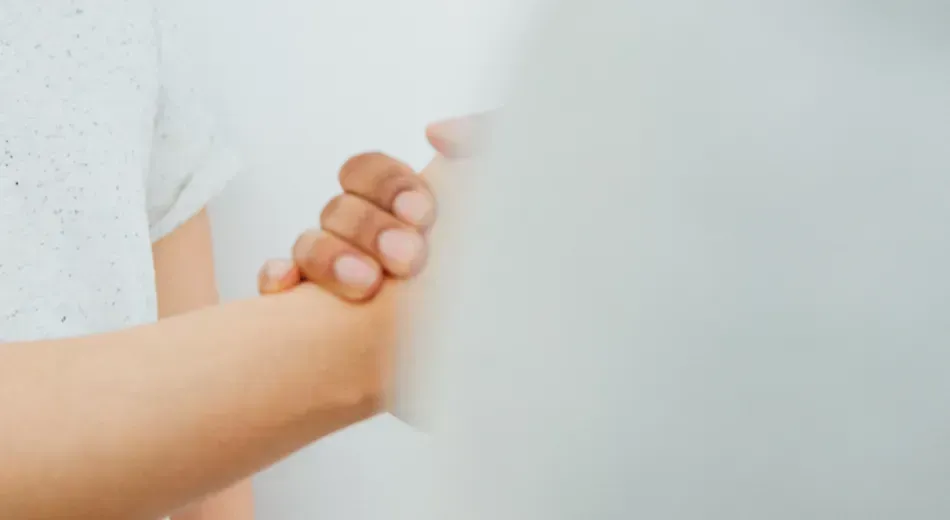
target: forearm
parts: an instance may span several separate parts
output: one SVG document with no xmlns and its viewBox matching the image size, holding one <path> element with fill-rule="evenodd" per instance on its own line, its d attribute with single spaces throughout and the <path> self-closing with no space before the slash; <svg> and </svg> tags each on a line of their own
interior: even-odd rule
<svg viewBox="0 0 950 520">
<path fill-rule="evenodd" d="M 215 305 L 220 303 L 216 280 L 210 220 L 206 211 L 202 211 L 153 245 L 153 253 L 159 320 L 165 319 Z M 253 486 L 250 479 L 246 479 L 173 513 L 172 520 L 253 520 L 254 514 Z"/>
<path fill-rule="evenodd" d="M 171 520 L 254 520 L 254 493 L 252 485 L 252 480 L 248 478 L 191 506 L 172 515 Z"/>
<path fill-rule="evenodd" d="M 317 438 L 369 416 L 376 410 L 376 389 L 367 366 L 346 365 L 327 357 L 343 349 L 330 347 L 343 344 L 366 349 L 368 365 L 376 362 L 369 343 L 381 340 L 379 330 L 390 330 L 389 313 L 377 311 L 387 298 L 362 307 L 350 306 L 309 285 L 289 293 L 215 307 L 125 331 L 74 339 L 3 345 L 0 351 L 0 478 L 0 518 L 60 518 L 81 516 L 102 519 L 150 519 L 243 478 Z"/>
</svg>

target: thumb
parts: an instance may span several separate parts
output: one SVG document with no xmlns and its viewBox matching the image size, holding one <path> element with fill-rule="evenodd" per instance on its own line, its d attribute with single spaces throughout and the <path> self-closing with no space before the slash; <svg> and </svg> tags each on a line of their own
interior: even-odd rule
<svg viewBox="0 0 950 520">
<path fill-rule="evenodd" d="M 484 112 L 438 122 L 430 125 L 425 132 L 429 142 L 439 154 L 449 159 L 457 159 L 468 158 L 475 152 L 477 140 L 486 129 L 495 112 Z"/>
<path fill-rule="evenodd" d="M 286 259 L 274 259 L 266 262 L 258 274 L 258 290 L 261 295 L 274 294 L 283 292 L 297 286 L 302 281 L 301 273 L 298 267 L 292 260 Z"/>
</svg>

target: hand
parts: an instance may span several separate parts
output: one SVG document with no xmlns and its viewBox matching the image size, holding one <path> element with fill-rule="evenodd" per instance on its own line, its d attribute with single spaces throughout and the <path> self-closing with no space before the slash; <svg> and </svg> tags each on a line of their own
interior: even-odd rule
<svg viewBox="0 0 950 520">
<path fill-rule="evenodd" d="M 259 275 L 259 289 L 262 294 L 278 293 L 294 287 L 304 280 L 315 283 L 344 299 L 357 302 L 370 299 L 377 293 L 385 276 L 407 278 L 416 275 L 424 266 L 427 254 L 426 233 L 435 222 L 435 199 L 425 180 L 404 163 L 380 153 L 367 153 L 350 158 L 340 170 L 339 177 L 343 193 L 332 199 L 324 208 L 320 217 L 320 229 L 309 230 L 301 234 L 293 248 L 292 260 L 273 260 L 266 263 Z"/>
<path fill-rule="evenodd" d="M 405 278 L 417 275 L 424 265 L 427 254 L 426 234 L 435 222 L 436 199 L 425 177 L 439 169 L 434 162 L 419 177 L 404 163 L 382 154 L 370 153 L 353 157 L 340 170 L 340 182 L 344 192 L 330 201 L 321 214 L 321 229 L 307 231 L 301 235 L 293 249 L 293 260 L 271 260 L 261 269 L 258 279 L 259 291 L 263 294 L 279 293 L 294 287 L 304 280 L 313 282 L 350 301 L 364 301 L 372 298 L 378 291 L 385 276 Z M 427 129 L 427 138 L 439 154 L 450 160 L 466 158 L 472 153 L 472 136 L 489 116 L 482 114 L 434 124 Z"/>
</svg>

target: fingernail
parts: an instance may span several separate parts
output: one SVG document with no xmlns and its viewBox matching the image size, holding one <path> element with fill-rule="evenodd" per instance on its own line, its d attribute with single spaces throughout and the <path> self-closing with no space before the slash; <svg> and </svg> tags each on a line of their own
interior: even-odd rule
<svg viewBox="0 0 950 520">
<path fill-rule="evenodd" d="M 273 281 L 279 281 L 284 279 L 290 272 L 294 265 L 292 261 L 285 259 L 273 260 L 269 260 L 265 266 L 265 272 L 268 278 Z"/>
<path fill-rule="evenodd" d="M 416 233 L 398 229 L 392 229 L 382 232 L 378 239 L 378 246 L 381 253 L 393 262 L 407 267 L 412 265 L 417 258 L 424 245 L 420 236 Z"/>
<path fill-rule="evenodd" d="M 393 203 L 393 210 L 397 216 L 406 221 L 419 226 L 428 224 L 432 213 L 432 205 L 428 196 L 422 192 L 416 191 L 406 191 L 399 194 L 395 199 Z"/>
<path fill-rule="evenodd" d="M 334 273 L 338 281 L 346 285 L 357 287 L 367 288 L 373 286 L 376 282 L 378 275 L 377 271 L 364 260 L 355 256 L 349 255 L 342 255 L 335 260 L 334 265 Z"/>
</svg>

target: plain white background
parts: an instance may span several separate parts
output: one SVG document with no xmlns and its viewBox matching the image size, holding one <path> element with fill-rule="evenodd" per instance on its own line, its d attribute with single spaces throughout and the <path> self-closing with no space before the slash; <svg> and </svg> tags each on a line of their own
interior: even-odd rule
<svg viewBox="0 0 950 520">
<path fill-rule="evenodd" d="M 254 294 L 256 270 L 266 258 L 286 256 L 298 232 L 315 224 L 323 204 L 337 192 L 336 171 L 349 155 L 379 149 L 421 168 L 432 157 L 423 134 L 425 124 L 441 118 L 494 107 L 500 102 L 506 72 L 511 65 L 515 44 L 526 26 L 532 1 L 496 0 L 270 0 L 204 0 L 200 2 L 173 0 L 172 11 L 180 17 L 181 34 L 192 41 L 194 78 L 221 122 L 223 132 L 239 149 L 247 164 L 246 170 L 212 205 L 218 274 L 223 298 L 232 299 Z M 361 520 L 390 518 L 398 486 L 391 485 L 410 474 L 426 454 L 426 438 L 390 416 L 383 416 L 324 440 L 257 477 L 258 518 L 270 520 L 315 519 Z"/>
</svg>

